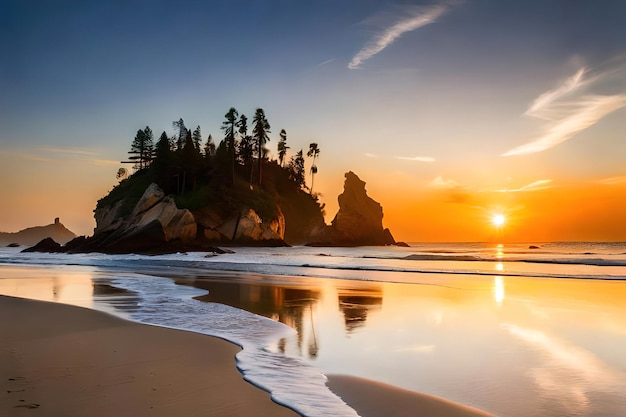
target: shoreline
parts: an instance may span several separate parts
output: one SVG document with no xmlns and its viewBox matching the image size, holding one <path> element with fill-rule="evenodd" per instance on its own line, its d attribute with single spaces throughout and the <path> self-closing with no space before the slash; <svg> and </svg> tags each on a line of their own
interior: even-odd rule
<svg viewBox="0 0 626 417">
<path fill-rule="evenodd" d="M 14 319 L 0 321 L 0 390 L 0 414 L 21 416 L 33 409 L 41 409 L 48 416 L 82 416 L 86 413 L 94 417 L 115 415 L 160 416 L 182 415 L 191 416 L 299 416 L 296 412 L 272 401 L 268 393 L 244 380 L 235 363 L 235 354 L 241 349 L 234 344 L 216 337 L 185 331 L 133 322 L 96 310 L 64 304 L 0 295 L 0 315 Z M 327 386 L 363 417 L 417 415 L 463 417 L 483 417 L 491 414 L 439 398 L 360 378 L 343 375 L 329 375 Z"/>
</svg>

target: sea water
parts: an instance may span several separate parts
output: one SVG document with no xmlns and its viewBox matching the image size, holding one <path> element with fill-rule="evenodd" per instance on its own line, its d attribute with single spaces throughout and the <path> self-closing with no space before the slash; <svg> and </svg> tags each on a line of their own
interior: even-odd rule
<svg viewBox="0 0 626 417">
<path fill-rule="evenodd" d="M 618 346 L 626 346 L 626 284 L 626 244 L 616 243 L 551 243 L 538 245 L 454 244 L 425 244 L 401 247 L 329 248 L 236 248 L 234 254 L 189 253 L 158 256 L 85 254 L 72 255 L 20 253 L 15 249 L 0 250 L 0 265 L 48 265 L 54 268 L 90 268 L 93 279 L 129 291 L 124 303 L 117 297 L 116 313 L 137 321 L 199 332 L 224 338 L 244 347 L 237 357 L 238 366 L 247 380 L 270 392 L 274 400 L 308 416 L 348 416 L 357 414 L 326 388 L 324 373 L 344 373 L 376 379 L 403 387 L 442 396 L 507 416 L 585 415 L 618 415 L 626 409 L 626 354 Z"/>
</svg>

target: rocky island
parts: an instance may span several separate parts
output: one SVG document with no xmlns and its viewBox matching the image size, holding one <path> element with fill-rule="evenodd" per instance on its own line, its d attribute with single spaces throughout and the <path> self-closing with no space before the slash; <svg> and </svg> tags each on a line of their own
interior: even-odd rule
<svg viewBox="0 0 626 417">
<path fill-rule="evenodd" d="M 367 195 L 364 182 L 353 172 L 346 173 L 343 193 L 338 197 L 339 209 L 330 225 L 324 222 L 324 207 L 312 189 L 317 168 L 315 162 L 320 152 L 318 143 L 311 143 L 307 155 L 313 159 L 310 169 L 311 187 L 305 184 L 305 161 L 302 149 L 287 162 L 286 132 L 281 129 L 278 147 L 278 159 L 270 159 L 263 145 L 268 141 L 269 125 L 261 108 L 255 114 L 252 135 L 247 134 L 247 119 L 243 115 L 237 120 L 237 111 L 231 107 L 222 128 L 226 136 L 216 148 L 210 135 L 201 150 L 199 126 L 193 133 L 185 127 L 182 119 L 173 123 L 179 134 L 170 138 L 164 131 L 155 146 L 152 142 L 152 132 L 149 127 L 138 131 L 131 147 L 129 162 L 135 164 L 135 172 L 128 177 L 125 168 L 118 171 L 119 183 L 104 197 L 98 201 L 94 213 L 96 224 L 93 236 L 76 238 L 61 246 L 48 240 L 28 250 L 39 251 L 125 253 L 164 253 L 195 250 L 218 250 L 216 246 L 283 246 L 294 245 L 355 246 L 396 244 L 391 232 L 382 226 L 383 212 L 381 205 Z"/>
</svg>

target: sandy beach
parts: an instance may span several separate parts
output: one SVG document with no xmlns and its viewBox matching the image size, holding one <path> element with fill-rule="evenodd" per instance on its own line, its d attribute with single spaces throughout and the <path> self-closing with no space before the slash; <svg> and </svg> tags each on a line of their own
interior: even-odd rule
<svg viewBox="0 0 626 417">
<path fill-rule="evenodd" d="M 268 394 L 243 380 L 235 365 L 235 355 L 240 348 L 221 339 L 194 333 L 129 322 L 101 312 L 67 305 L 0 296 L 0 315 L 4 318 L 0 323 L 0 415 L 29 416 L 36 409 L 48 416 L 103 416 L 120 415 L 151 416 L 296 416 L 295 412 L 272 402 Z M 329 378 L 329 386 L 363 417 L 392 416 L 488 416 L 486 413 L 438 398 L 354 377 L 334 375 Z"/>
<path fill-rule="evenodd" d="M 93 416 L 297 416 L 294 412 L 271 401 L 269 394 L 244 381 L 235 364 L 235 355 L 240 348 L 220 339 L 193 333 L 133 323 L 97 311 L 71 306 L 0 296 L 0 416 L 31 416 L 34 410 L 45 416 Z"/>
</svg>

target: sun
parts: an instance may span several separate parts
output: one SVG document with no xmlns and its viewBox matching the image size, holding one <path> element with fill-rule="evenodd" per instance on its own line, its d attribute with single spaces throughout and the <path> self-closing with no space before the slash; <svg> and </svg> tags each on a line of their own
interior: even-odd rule
<svg viewBox="0 0 626 417">
<path fill-rule="evenodd" d="M 493 215 L 491 220 L 494 226 L 498 227 L 502 227 L 506 222 L 506 219 L 504 215 L 502 214 L 497 214 Z"/>
</svg>

